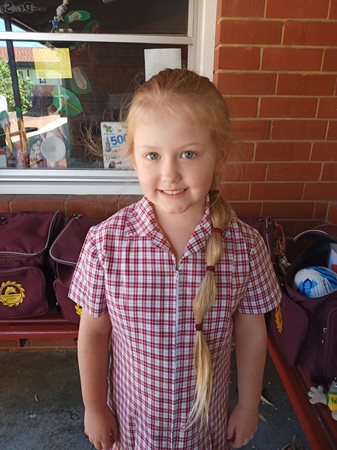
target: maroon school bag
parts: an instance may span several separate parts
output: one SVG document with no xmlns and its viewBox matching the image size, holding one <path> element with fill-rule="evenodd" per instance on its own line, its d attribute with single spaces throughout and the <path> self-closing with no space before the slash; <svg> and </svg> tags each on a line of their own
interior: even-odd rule
<svg viewBox="0 0 337 450">
<path fill-rule="evenodd" d="M 61 228 L 63 220 L 60 211 L 52 213 L 31 212 L 5 213 L 0 213 L 0 318 L 24 318 L 37 316 L 46 313 L 49 308 L 55 307 L 55 298 L 50 288 L 53 278 L 53 272 L 49 261 L 48 252 L 54 238 Z"/>
<path fill-rule="evenodd" d="M 283 265 L 285 262 L 285 239 L 283 229 L 281 225 L 274 219 L 268 216 L 260 216 L 262 217 L 245 218 L 243 219 L 246 223 L 254 228 L 259 232 L 263 239 L 265 243 L 273 265 L 276 274 L 279 278 L 283 273 Z"/>
<path fill-rule="evenodd" d="M 314 382 L 328 385 L 337 375 L 337 290 L 319 298 L 309 298 L 296 291 L 293 285 L 293 280 L 297 271 L 303 268 L 313 266 L 323 266 L 327 267 L 331 243 L 337 243 L 337 226 L 329 225 L 322 225 L 303 232 L 294 238 L 295 240 L 306 239 L 312 242 L 291 264 L 284 277 L 282 285 L 283 295 L 279 308 L 272 312 L 269 319 L 269 327 L 272 337 L 288 364 L 300 366 Z"/>
<path fill-rule="evenodd" d="M 81 308 L 72 301 L 68 296 L 68 292 L 75 267 L 83 244 L 88 231 L 93 226 L 99 223 L 99 219 L 92 218 L 77 214 L 70 217 L 62 231 L 58 235 L 50 249 L 49 254 L 56 267 L 56 278 L 53 284 L 58 305 L 64 318 L 74 323 L 80 323 Z"/>
</svg>

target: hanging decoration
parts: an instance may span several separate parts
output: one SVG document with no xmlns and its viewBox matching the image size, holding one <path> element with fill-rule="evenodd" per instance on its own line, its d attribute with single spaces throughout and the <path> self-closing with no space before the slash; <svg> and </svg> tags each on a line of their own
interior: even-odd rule
<svg viewBox="0 0 337 450">
<path fill-rule="evenodd" d="M 64 22 L 69 25 L 74 22 L 76 21 L 80 21 L 81 22 L 89 20 L 91 17 L 91 13 L 85 10 L 76 10 L 68 12 L 64 18 Z"/>
<path fill-rule="evenodd" d="M 53 96 L 53 104 L 56 109 L 56 113 L 60 113 L 69 116 L 74 116 L 82 113 L 83 109 L 81 104 L 77 96 L 71 91 L 67 89 L 62 86 L 58 86 L 53 88 L 51 92 Z"/>
<path fill-rule="evenodd" d="M 71 33 L 72 29 L 70 28 L 61 28 L 60 26 L 63 21 L 63 16 L 67 10 L 68 4 L 69 4 L 69 0 L 63 0 L 62 4 L 57 7 L 56 10 L 56 15 L 51 21 L 52 25 L 52 29 L 51 32 L 70 31 Z"/>
</svg>

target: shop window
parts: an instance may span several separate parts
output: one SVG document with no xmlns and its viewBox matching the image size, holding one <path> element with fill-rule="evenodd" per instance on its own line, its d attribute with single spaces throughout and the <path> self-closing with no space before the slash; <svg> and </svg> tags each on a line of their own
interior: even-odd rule
<svg viewBox="0 0 337 450">
<path fill-rule="evenodd" d="M 12 2 L 6 2 L 7 11 L 0 5 L 0 16 L 7 20 L 7 32 L 0 31 L 0 40 L 7 38 L 9 45 L 0 47 L 0 63 L 9 65 L 13 94 L 10 99 L 2 98 L 1 109 L 7 108 L 8 122 L 3 111 L 0 133 L 0 188 L 3 193 L 26 193 L 139 193 L 139 187 L 125 148 L 125 131 L 122 121 L 123 114 L 135 88 L 163 67 L 182 67 L 212 73 L 212 67 L 202 68 L 202 63 L 198 66 L 198 46 L 205 46 L 201 17 L 206 17 L 205 6 L 206 0 L 159 0 L 69 1 L 67 9 L 60 11 L 60 0 L 24 2 L 28 11 L 22 10 Z M 14 58 L 10 57 L 11 47 Z"/>
</svg>

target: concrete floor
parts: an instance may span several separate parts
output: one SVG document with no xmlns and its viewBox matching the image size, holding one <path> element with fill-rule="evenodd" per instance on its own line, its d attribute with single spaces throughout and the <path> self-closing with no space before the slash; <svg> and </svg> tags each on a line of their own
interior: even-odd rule
<svg viewBox="0 0 337 450">
<path fill-rule="evenodd" d="M 83 408 L 81 398 L 76 355 L 75 351 L 46 351 L 25 353 L 11 352 L 0 352 L 0 450 L 92 450 L 93 448 L 84 435 L 82 424 Z M 266 421 L 261 421 L 258 431 L 254 439 L 245 449 L 253 450 L 280 450 L 284 448 L 291 450 L 310 450 L 302 431 L 272 363 L 268 358 L 266 368 L 264 386 L 264 394 L 275 406 L 261 405 L 261 413 Z M 293 439 L 296 435 L 296 445 L 292 447 L 286 447 Z M 232 390 L 235 397 L 235 386 L 233 382 Z"/>
</svg>

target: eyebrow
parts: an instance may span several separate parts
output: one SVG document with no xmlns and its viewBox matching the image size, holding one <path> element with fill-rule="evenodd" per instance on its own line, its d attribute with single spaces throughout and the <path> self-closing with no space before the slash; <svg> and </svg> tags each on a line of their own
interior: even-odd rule
<svg viewBox="0 0 337 450">
<path fill-rule="evenodd" d="M 178 149 L 182 149 L 187 148 L 193 146 L 200 146 L 204 145 L 203 143 L 199 142 L 193 142 L 185 144 L 184 145 L 178 148 Z M 157 150 L 158 148 L 157 146 L 144 144 L 145 145 L 141 145 L 137 148 L 144 149 L 153 150 Z"/>
</svg>

